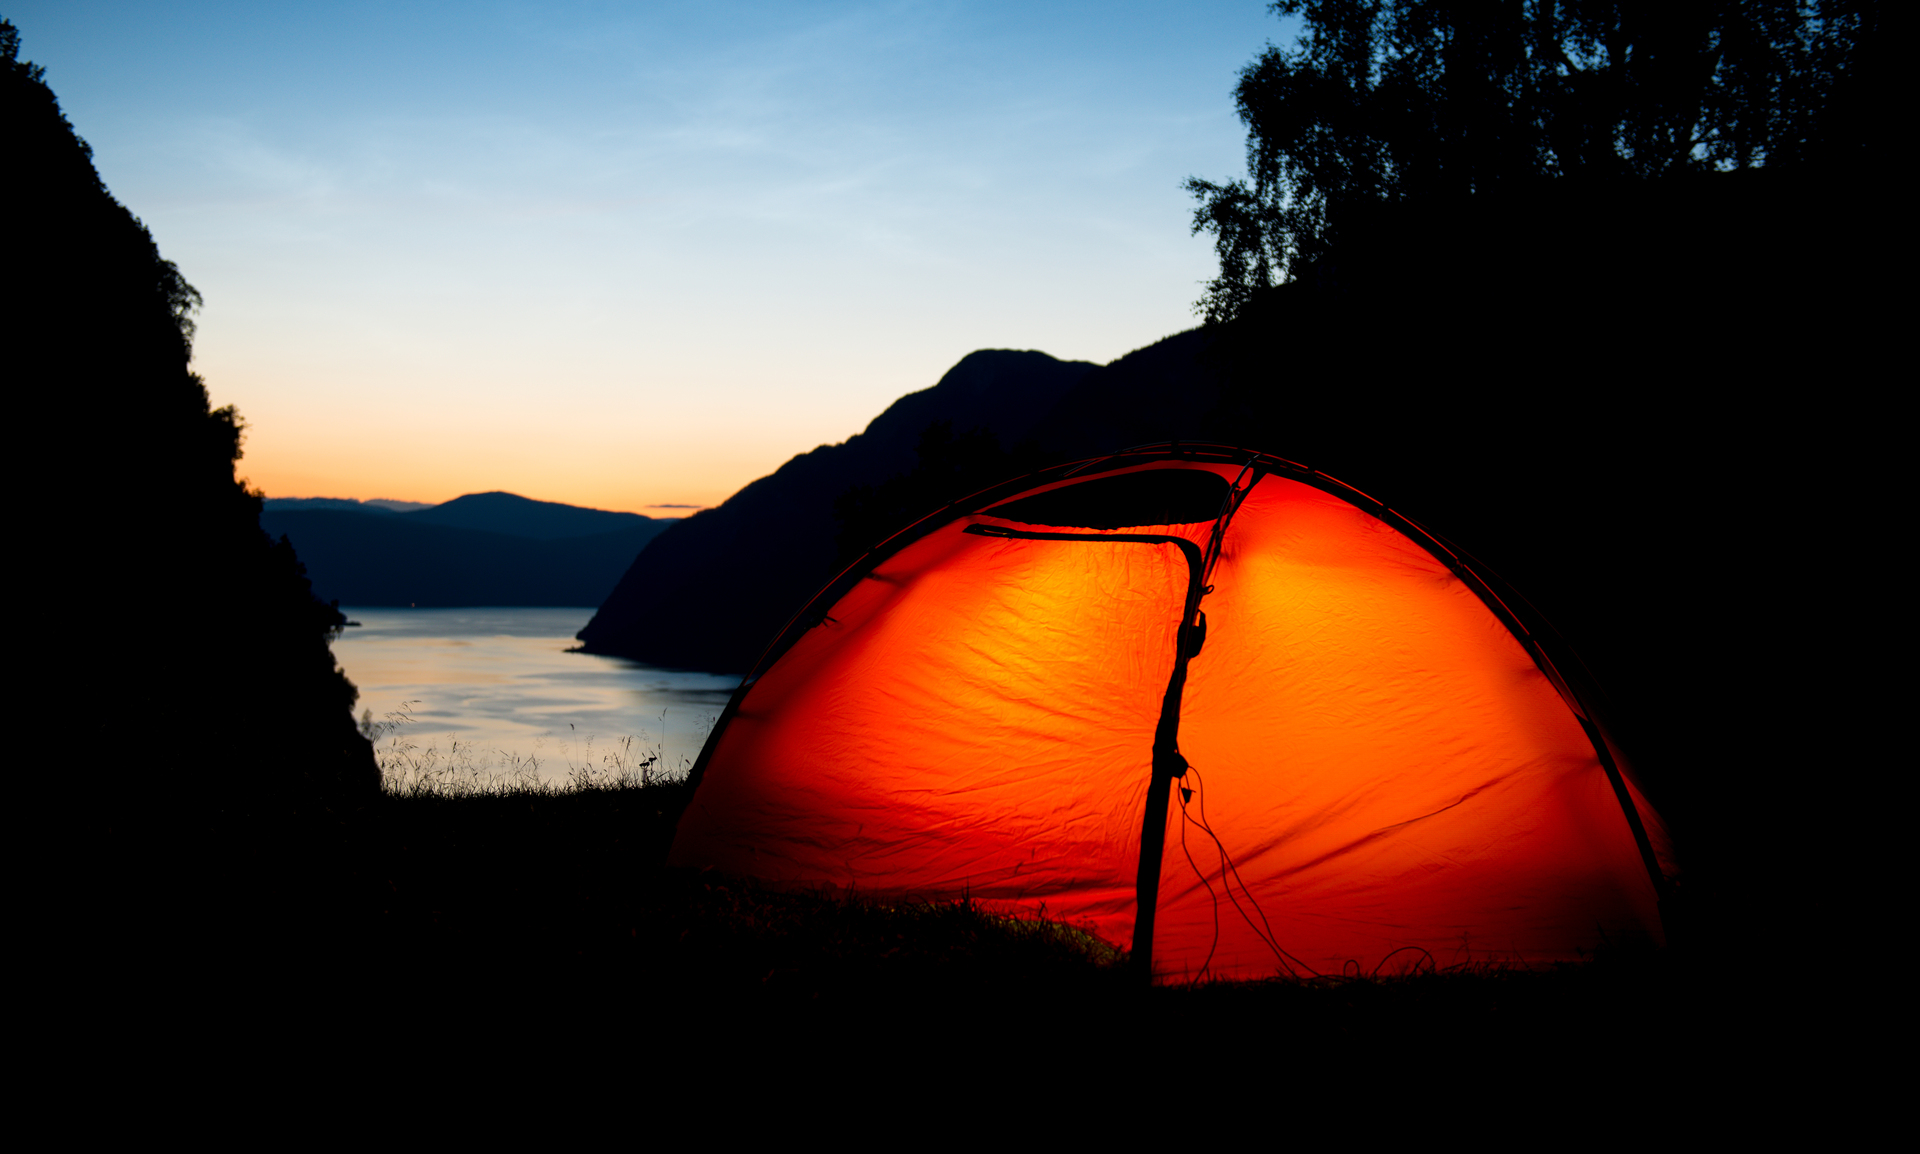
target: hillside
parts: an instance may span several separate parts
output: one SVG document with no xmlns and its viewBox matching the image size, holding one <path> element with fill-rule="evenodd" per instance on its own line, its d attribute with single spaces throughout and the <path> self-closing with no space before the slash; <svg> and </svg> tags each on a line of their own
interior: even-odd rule
<svg viewBox="0 0 1920 1154">
<path fill-rule="evenodd" d="M 162 254 L 148 230 L 100 181 L 89 147 L 67 120 L 40 70 L 20 58 L 17 30 L 0 21 L 0 133 L 7 146 L 6 217 L 15 227 L 7 261 L 9 374 L 17 429 L 35 434 L 36 484 L 45 485 L 28 537 L 34 555 L 58 561 L 15 578 L 36 583 L 28 626 L 55 622 L 53 636 L 30 634 L 29 650 L 52 654 L 115 655 L 137 688 L 113 708 L 92 713 L 102 730 L 79 744 L 87 749 L 188 748 L 176 730 L 216 709 L 227 717 L 219 733 L 191 742 L 193 771 L 176 788 L 217 796 L 245 780 L 252 804 L 267 810 L 372 796 L 378 781 L 370 749 L 352 722 L 353 688 L 335 667 L 327 642 L 340 617 L 312 595 L 294 552 L 271 541 L 259 528 L 259 502 L 236 477 L 244 421 L 231 407 L 214 407 L 206 383 L 189 368 L 199 294 Z M 170 763 L 145 760 L 137 771 L 97 770 L 95 786 L 108 790 L 171 774 Z M 94 676 L 90 666 L 34 679 L 64 693 Z M 102 511 L 122 506 L 128 493 L 140 494 L 140 509 L 101 532 Z M 255 760 L 268 747 L 278 754 L 270 772 Z M 192 625 L 156 636 L 155 623 Z M 230 811 L 246 807 L 229 794 L 220 803 Z"/>
<path fill-rule="evenodd" d="M 1043 353 L 995 350 L 971 353 L 931 388 L 901 398 L 848 441 L 799 455 L 714 508 L 693 515 L 664 532 L 636 559 L 579 637 L 587 651 L 628 656 L 654 664 L 735 672 L 748 668 L 767 642 L 832 572 L 838 553 L 834 502 L 856 484 L 879 482 L 914 469 L 916 445 L 929 425 L 944 421 L 959 429 L 986 428 L 1002 445 L 1018 445 L 1093 366 L 1083 362 L 1062 362 Z"/>
<path fill-rule="evenodd" d="M 218 407 L 190 365 L 198 293 L 163 255 L 146 227 L 107 190 L 40 70 L 19 58 L 16 29 L 0 21 L 0 132 L 8 162 L 0 202 L 10 226 L 6 282 L 9 401 L 15 430 L 33 435 L 16 481 L 40 492 L 20 527 L 22 565 L 9 576 L 22 623 L 21 650 L 36 663 L 22 706 L 30 717 L 58 720 L 28 737 L 23 759 L 39 792 L 88 804 L 51 812 L 55 828 L 85 828 L 91 839 L 34 899 L 37 929 L 63 944 L 60 979 L 115 995 L 145 985 L 182 1004 L 208 1001 L 185 983 L 255 969 L 251 959 L 297 955 L 278 935 L 293 931 L 308 887 L 338 876 L 333 858 L 313 848 L 320 831 L 378 798 L 380 778 L 370 744 L 354 724 L 355 688 L 336 666 L 328 643 L 344 619 L 313 595 L 294 551 L 261 532 L 259 503 L 236 475 L 244 422 L 231 407 Z M 117 517 L 134 493 L 139 507 Z"/>
<path fill-rule="evenodd" d="M 532 500 L 510 493 L 497 491 L 465 495 L 429 508 L 405 512 L 398 515 L 409 522 L 488 532 L 545 541 L 624 534 L 642 534 L 646 540 L 669 524 L 639 514 L 607 511 L 553 502 Z"/>
<path fill-rule="evenodd" d="M 318 596 L 354 607 L 593 606 L 603 601 L 645 545 L 672 522 L 648 521 L 634 528 L 588 536 L 552 539 L 414 521 L 417 515 L 386 515 L 323 509 L 264 512 L 260 522 L 269 534 L 287 536 L 304 560 Z"/>
<path fill-rule="evenodd" d="M 675 522 L 524 498 L 507 492 L 466 495 L 427 509 L 398 513 L 343 501 L 269 500 L 260 520 L 263 528 L 276 538 L 284 535 L 301 555 L 318 596 L 350 606 L 595 606 L 605 600 L 643 547 Z"/>
</svg>

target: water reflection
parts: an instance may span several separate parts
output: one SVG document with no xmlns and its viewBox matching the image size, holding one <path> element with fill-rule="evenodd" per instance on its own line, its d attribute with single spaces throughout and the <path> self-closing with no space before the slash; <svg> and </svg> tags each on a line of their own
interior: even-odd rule
<svg viewBox="0 0 1920 1154">
<path fill-rule="evenodd" d="M 662 766 L 676 771 L 689 767 L 739 678 L 658 668 L 620 659 L 568 652 L 592 608 L 486 608 L 482 609 L 347 609 L 348 618 L 359 623 L 334 642 L 335 657 L 361 692 L 357 708 L 376 723 L 411 719 L 379 736 L 383 752 L 391 753 L 397 740 L 444 759 L 466 758 L 468 766 L 499 773 L 532 770 L 543 782 L 565 782 L 581 767 L 601 768 L 623 739 L 633 737 L 630 756 L 659 753 Z"/>
</svg>

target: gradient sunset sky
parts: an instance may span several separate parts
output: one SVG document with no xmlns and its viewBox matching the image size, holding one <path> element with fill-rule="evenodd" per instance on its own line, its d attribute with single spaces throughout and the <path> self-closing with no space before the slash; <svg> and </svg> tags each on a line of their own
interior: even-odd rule
<svg viewBox="0 0 1920 1154">
<path fill-rule="evenodd" d="M 717 502 L 796 453 L 852 436 L 897 396 L 929 386 L 969 350 L 1024 347 L 1101 363 L 1196 323 L 1191 305 L 1215 267 L 1209 238 L 1189 236 L 1192 202 L 1180 182 L 1242 174 L 1245 136 L 1230 97 L 1240 67 L 1293 32 L 1255 0 L 1142 3 L 256 3 L 0 0 L 112 190 L 205 297 L 194 361 L 218 404 L 235 403 L 250 424 L 241 473 L 270 496 L 381 497 L 434 502 L 482 490 L 662 516 Z"/>
</svg>

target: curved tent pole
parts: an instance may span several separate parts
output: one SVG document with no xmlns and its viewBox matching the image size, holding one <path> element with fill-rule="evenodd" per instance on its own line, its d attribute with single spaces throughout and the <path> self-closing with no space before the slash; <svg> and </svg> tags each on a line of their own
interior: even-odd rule
<svg viewBox="0 0 1920 1154">
<path fill-rule="evenodd" d="M 1296 478 L 1346 499 L 1394 527 L 1448 567 L 1506 626 L 1562 698 L 1587 737 L 1616 797 L 1654 891 L 1663 930 L 1672 941 L 1675 890 L 1658 862 L 1643 820 L 1603 732 L 1593 719 L 1593 710 L 1548 654 L 1535 631 L 1529 628 L 1509 600 L 1528 604 L 1490 569 L 1438 534 L 1352 486 L 1311 469 L 1309 477 Z M 1557 635 L 1537 609 L 1532 610 L 1548 633 Z M 1506 588 L 1506 598 L 1494 586 L 1495 582 Z"/>
<path fill-rule="evenodd" d="M 1396 524 L 1405 523 L 1440 548 L 1427 547 L 1453 570 L 1503 621 L 1556 690 L 1586 734 L 1615 794 L 1656 894 L 1662 925 L 1671 945 L 1677 911 L 1677 890 L 1660 866 L 1644 822 L 1605 734 L 1595 718 L 1596 711 L 1572 678 L 1565 675 L 1547 650 L 1547 642 L 1554 639 L 1576 665 L 1585 668 L 1541 611 L 1490 568 L 1443 537 L 1401 515 L 1395 514 Z M 1516 606 L 1524 605 L 1535 619 L 1532 629 L 1522 618 Z M 1588 691 L 1597 688 L 1589 682 Z"/>
</svg>

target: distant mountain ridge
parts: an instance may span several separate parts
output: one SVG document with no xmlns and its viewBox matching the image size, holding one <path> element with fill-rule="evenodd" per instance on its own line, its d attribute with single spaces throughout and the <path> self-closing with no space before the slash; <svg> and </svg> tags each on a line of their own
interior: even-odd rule
<svg viewBox="0 0 1920 1154">
<path fill-rule="evenodd" d="M 412 502 L 387 499 L 371 499 L 363 501 L 355 499 L 326 497 L 296 498 L 281 497 L 264 499 L 263 506 L 269 509 L 290 510 L 313 509 L 329 509 L 399 514 L 431 509 L 435 505 L 425 502 Z"/>
<path fill-rule="evenodd" d="M 389 507 L 403 502 L 363 502 L 334 498 L 268 498 L 260 524 L 269 535 L 289 539 L 305 564 L 317 596 L 354 607 L 593 606 L 603 601 L 638 552 L 674 521 L 535 500 L 498 491 L 465 495 L 439 505 L 399 513 Z"/>
<path fill-rule="evenodd" d="M 500 490 L 464 495 L 440 504 L 382 499 L 362 500 L 326 497 L 263 499 L 264 509 L 274 512 L 326 510 L 407 517 L 421 523 L 451 526 L 543 540 L 553 540 L 635 530 L 654 523 L 657 519 L 629 512 L 617 512 L 530 499 Z"/>
<path fill-rule="evenodd" d="M 612 512 L 554 502 L 539 501 L 500 491 L 464 495 L 439 505 L 401 515 L 410 521 L 519 536 L 539 540 L 557 540 L 638 531 L 653 535 L 670 523 L 630 512 Z"/>
</svg>

